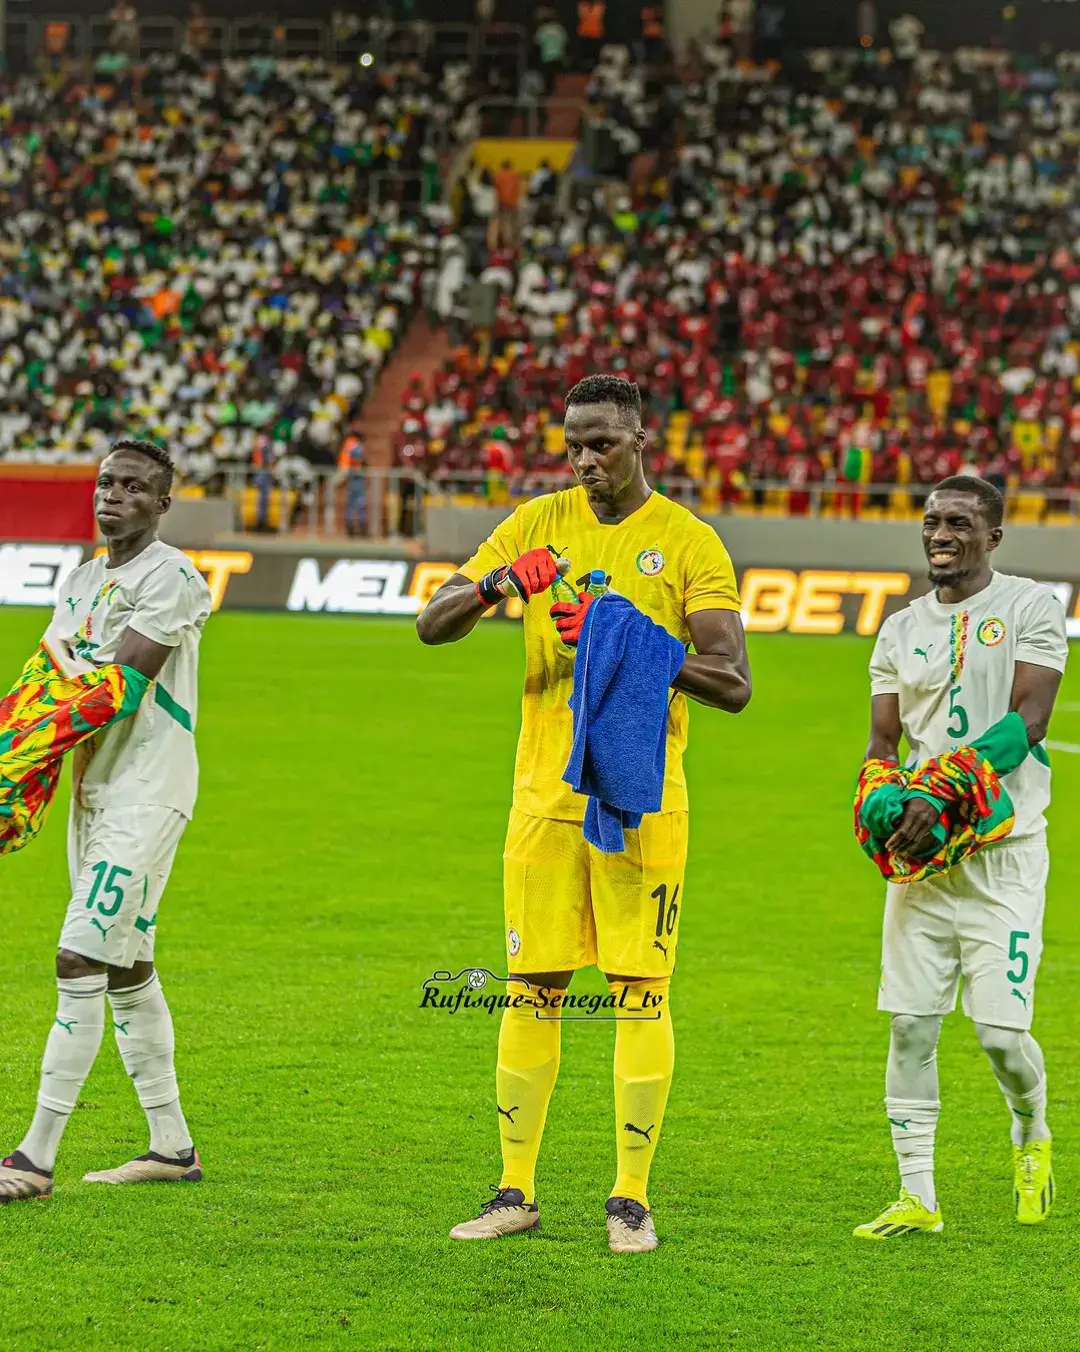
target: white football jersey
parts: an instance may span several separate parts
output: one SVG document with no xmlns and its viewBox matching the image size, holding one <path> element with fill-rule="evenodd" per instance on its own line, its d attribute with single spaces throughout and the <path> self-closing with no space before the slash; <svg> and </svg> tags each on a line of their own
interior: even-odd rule
<svg viewBox="0 0 1080 1352">
<path fill-rule="evenodd" d="M 1065 609 L 1045 584 L 995 572 L 988 586 L 965 602 L 948 606 L 939 602 L 933 590 L 891 616 L 882 625 L 870 664 L 872 695 L 898 693 L 901 723 L 910 748 L 909 766 L 974 740 L 1009 712 L 1016 662 L 1026 662 L 1064 672 L 1068 654 Z M 1019 768 L 1003 779 L 1017 811 L 1013 838 L 1034 834 L 1045 828 L 1044 812 L 1050 801 L 1050 767 L 1044 749 L 1035 748 Z"/>
<path fill-rule="evenodd" d="M 153 805 L 171 808 L 191 818 L 197 794 L 198 766 L 193 733 L 197 715 L 198 644 L 212 606 L 208 584 L 182 552 L 157 540 L 127 564 L 109 570 L 106 557 L 98 557 L 76 569 L 60 587 L 60 599 L 43 640 L 60 666 L 70 674 L 81 674 L 112 661 L 124 631 L 129 627 L 149 639 L 173 649 L 156 681 L 152 683 L 135 715 L 79 745 L 74 756 L 73 789 L 76 806 L 84 810 Z"/>
</svg>

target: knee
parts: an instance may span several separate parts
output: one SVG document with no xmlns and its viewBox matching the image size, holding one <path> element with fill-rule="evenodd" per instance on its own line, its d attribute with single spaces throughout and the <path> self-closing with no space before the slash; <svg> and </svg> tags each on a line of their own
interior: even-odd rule
<svg viewBox="0 0 1080 1352">
<path fill-rule="evenodd" d="M 84 977 L 102 974 L 107 970 L 105 964 L 95 962 L 71 951 L 61 948 L 57 954 L 55 967 L 57 979 L 62 980 L 76 980 Z"/>
<path fill-rule="evenodd" d="M 975 1027 L 979 1042 L 984 1051 L 995 1066 L 1007 1071 L 1017 1067 L 1020 1061 L 1024 1034 L 1015 1029 L 977 1023 Z"/>
<path fill-rule="evenodd" d="M 891 1017 L 891 1039 L 893 1051 L 901 1058 L 916 1057 L 927 1059 L 933 1052 L 937 1045 L 939 1021 L 937 1017 L 897 1014 Z"/>
</svg>

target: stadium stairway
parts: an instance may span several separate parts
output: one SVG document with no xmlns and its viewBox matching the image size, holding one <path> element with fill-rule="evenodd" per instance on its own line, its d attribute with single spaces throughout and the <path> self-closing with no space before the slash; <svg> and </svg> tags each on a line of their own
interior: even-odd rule
<svg viewBox="0 0 1080 1352">
<path fill-rule="evenodd" d="M 384 372 L 374 392 L 364 408 L 362 419 L 368 463 L 373 467 L 390 465 L 393 461 L 393 441 L 401 423 L 403 393 L 413 372 L 420 372 L 426 382 L 450 355 L 451 348 L 444 332 L 432 327 L 425 316 L 419 316 L 414 322 Z"/>
<path fill-rule="evenodd" d="M 548 115 L 544 133 L 545 137 L 571 140 L 578 140 L 582 117 L 580 109 L 556 105 L 548 108 Z M 585 100 L 585 91 L 590 78 L 586 75 L 566 74 L 557 77 L 552 92 L 552 99 L 562 99 Z"/>
</svg>

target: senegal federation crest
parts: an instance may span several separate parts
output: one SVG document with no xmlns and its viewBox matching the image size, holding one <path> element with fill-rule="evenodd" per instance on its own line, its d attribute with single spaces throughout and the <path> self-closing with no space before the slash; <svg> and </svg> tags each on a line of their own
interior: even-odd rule
<svg viewBox="0 0 1080 1352">
<path fill-rule="evenodd" d="M 640 552 L 636 560 L 636 566 L 641 573 L 647 576 L 654 576 L 660 573 L 665 565 L 665 559 L 663 553 L 658 549 L 647 549 Z"/>
<path fill-rule="evenodd" d="M 977 639 L 982 646 L 992 647 L 996 646 L 1002 642 L 1006 635 L 1006 625 L 1000 618 L 990 617 L 980 623 L 976 632 Z"/>
<path fill-rule="evenodd" d="M 515 928 L 511 927 L 508 931 L 507 942 L 508 940 L 508 949 L 511 956 L 516 956 L 520 949 L 521 945 L 520 937 Z"/>
</svg>

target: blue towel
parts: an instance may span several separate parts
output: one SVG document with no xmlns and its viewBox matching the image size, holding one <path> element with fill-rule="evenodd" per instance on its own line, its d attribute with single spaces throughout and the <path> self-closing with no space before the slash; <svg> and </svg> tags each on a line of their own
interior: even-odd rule
<svg viewBox="0 0 1080 1352">
<path fill-rule="evenodd" d="M 585 839 L 604 853 L 621 853 L 625 848 L 624 829 L 638 829 L 643 815 L 661 809 L 665 774 L 667 718 L 671 684 L 681 669 L 687 654 L 682 644 L 623 597 L 610 592 L 595 599 L 585 618 L 575 660 L 573 698 L 573 748 L 563 778 L 575 791 L 589 796 L 583 827 Z"/>
</svg>

